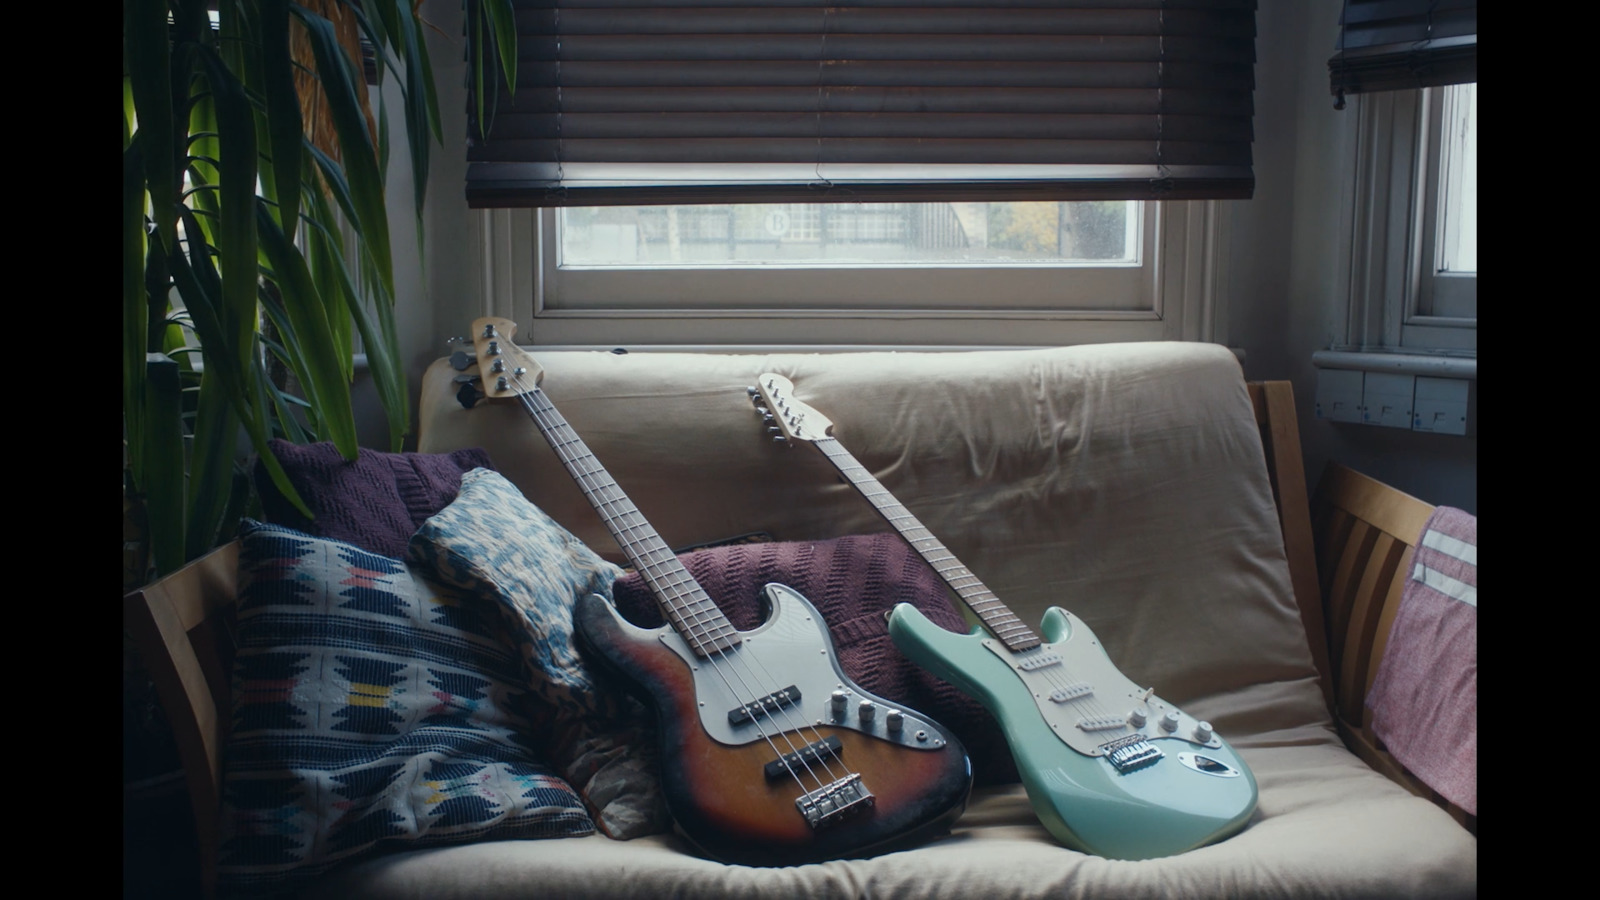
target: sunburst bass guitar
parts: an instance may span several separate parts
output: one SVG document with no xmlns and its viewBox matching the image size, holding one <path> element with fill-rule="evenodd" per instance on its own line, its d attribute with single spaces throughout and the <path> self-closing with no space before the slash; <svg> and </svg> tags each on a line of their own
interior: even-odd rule
<svg viewBox="0 0 1600 900">
<path fill-rule="evenodd" d="M 963 745 L 929 717 L 861 689 L 842 670 L 825 622 L 807 598 L 781 584 L 764 587 L 764 624 L 739 632 L 693 578 L 558 412 L 540 387 L 543 369 L 513 343 L 516 325 L 504 318 L 477 319 L 473 341 L 483 398 L 516 402 L 526 411 L 649 587 L 668 623 L 657 629 L 637 628 L 600 595 L 585 596 L 575 604 L 574 621 L 578 642 L 624 680 L 654 711 L 658 727 L 663 793 L 677 830 L 703 853 L 718 860 L 749 865 L 789 865 L 881 853 L 941 835 L 964 810 L 972 782 L 971 765 Z"/>
<path fill-rule="evenodd" d="M 1257 805 L 1257 785 L 1249 768 L 1207 722 L 1197 720 L 1128 679 L 1116 668 L 1091 630 L 1078 617 L 1056 606 L 1046 610 L 1036 635 L 833 438 L 831 421 L 793 396 L 793 385 L 781 375 L 763 374 L 758 385 L 747 390 L 775 440 L 813 444 L 926 561 L 984 624 L 965 635 L 951 632 L 930 621 L 910 604 L 899 604 L 889 613 L 888 626 L 893 643 L 909 658 L 981 702 L 1002 726 L 1032 807 L 1045 829 L 1066 846 L 1109 858 L 1136 860 L 1174 855 L 1225 838 L 1244 827 Z"/>
</svg>

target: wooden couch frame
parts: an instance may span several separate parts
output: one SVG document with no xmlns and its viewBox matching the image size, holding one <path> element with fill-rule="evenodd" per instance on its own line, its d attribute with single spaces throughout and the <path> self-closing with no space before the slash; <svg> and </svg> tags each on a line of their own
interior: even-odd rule
<svg viewBox="0 0 1600 900">
<path fill-rule="evenodd" d="M 1315 533 L 1305 480 L 1292 388 L 1288 381 L 1249 382 L 1282 529 L 1292 584 L 1325 696 L 1347 745 L 1377 770 L 1425 797 L 1430 793 L 1376 745 L 1360 702 L 1382 649 L 1399 590 L 1394 568 L 1409 555 L 1409 548 L 1396 549 L 1416 536 L 1430 506 L 1345 469 L 1319 491 Z M 239 545 L 237 540 L 124 597 L 124 625 L 146 665 L 173 730 L 193 810 L 202 894 L 215 897 L 223 746 L 226 734 L 234 643 L 232 629 Z M 1475 818 L 1458 815 L 1457 820 L 1475 830 Z"/>
</svg>

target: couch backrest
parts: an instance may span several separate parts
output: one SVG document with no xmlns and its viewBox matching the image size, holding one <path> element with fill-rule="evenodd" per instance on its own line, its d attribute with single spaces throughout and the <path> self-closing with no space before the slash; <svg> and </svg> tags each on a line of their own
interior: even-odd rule
<svg viewBox="0 0 1600 900">
<path fill-rule="evenodd" d="M 1034 625 L 1049 605 L 1066 607 L 1091 626 L 1123 673 L 1225 729 L 1254 733 L 1328 721 L 1291 582 L 1258 426 L 1239 364 L 1229 350 L 1210 344 L 1164 342 L 968 352 L 871 352 L 753 355 L 729 354 L 554 352 L 538 355 L 546 396 L 670 546 L 684 547 L 762 530 L 783 541 L 889 530 L 877 513 L 814 447 L 773 445 L 744 390 L 766 371 L 791 379 L 795 396 L 830 419 L 840 443 L 1025 622 Z M 428 453 L 480 446 L 529 499 L 605 556 L 622 563 L 619 548 L 524 411 L 514 403 L 488 400 L 467 410 L 456 398 L 458 372 L 441 359 L 426 374 L 421 394 L 418 449 Z"/>
</svg>

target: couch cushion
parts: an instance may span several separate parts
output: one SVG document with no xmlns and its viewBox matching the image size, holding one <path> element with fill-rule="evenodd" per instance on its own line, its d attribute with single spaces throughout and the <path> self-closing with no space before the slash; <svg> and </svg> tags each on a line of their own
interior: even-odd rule
<svg viewBox="0 0 1600 900">
<path fill-rule="evenodd" d="M 417 531 L 410 542 L 410 558 L 445 583 L 471 593 L 497 611 L 503 631 L 521 650 L 525 681 L 542 702 L 538 746 L 584 797 L 599 826 L 611 837 L 624 839 L 665 830 L 670 825 L 656 775 L 648 713 L 596 666 L 590 666 L 574 645 L 573 605 L 579 595 L 595 593 L 610 597 L 612 584 L 622 570 L 602 559 L 528 501 L 497 472 L 477 468 L 463 475 L 459 497 Z"/>
<path fill-rule="evenodd" d="M 816 606 L 826 622 L 841 667 L 861 688 L 929 716 L 955 734 L 969 752 L 977 784 L 1016 781 L 1017 773 L 1003 735 L 993 717 L 975 701 L 907 659 L 889 639 L 884 613 L 901 601 L 912 604 L 939 626 L 961 633 L 969 628 L 935 573 L 898 535 L 882 533 L 816 541 L 748 543 L 708 548 L 678 555 L 686 570 L 739 630 L 748 631 L 762 624 L 762 585 L 775 582 L 794 589 Z M 641 574 L 630 573 L 613 584 L 613 597 L 619 613 L 638 626 L 654 628 L 665 623 L 659 604 Z"/>
<path fill-rule="evenodd" d="M 1477 896 L 1476 840 L 1443 811 L 1370 770 L 1315 728 L 1277 734 L 1283 744 L 1250 752 L 1250 762 L 1262 786 L 1260 810 L 1252 826 L 1225 841 L 1172 857 L 1134 862 L 1106 860 L 1059 846 L 1038 823 L 1020 786 L 979 787 L 949 836 L 915 848 L 873 858 L 777 868 L 729 866 L 699 858 L 671 834 L 648 837 L 623 845 L 600 836 L 545 842 L 488 842 L 433 851 L 404 852 L 341 870 L 307 900 L 348 900 L 424 896 L 438 900 L 529 900 L 542 897 L 628 899 L 692 897 L 702 900 L 766 900 L 773 897 L 878 898 L 893 900 L 1056 900 L 1064 898 L 1148 898 L 1152 900 L 1282 900 L 1286 898 L 1469 898 Z"/>
<path fill-rule="evenodd" d="M 223 886 L 237 893 L 291 888 L 330 866 L 396 843 L 418 846 L 500 837 L 531 838 L 591 834 L 594 826 L 573 789 L 540 761 L 529 745 L 532 723 L 522 711 L 526 694 L 514 649 L 493 634 L 491 614 L 454 591 L 424 579 L 400 561 L 282 527 L 247 520 L 242 527 L 232 716 L 225 754 L 219 874 Z"/>
<path fill-rule="evenodd" d="M 384 556 L 403 559 L 410 536 L 429 517 L 443 509 L 456 496 L 462 472 L 477 467 L 493 468 L 487 453 L 479 448 L 463 448 L 440 454 L 414 453 L 387 453 L 360 447 L 356 461 L 346 461 L 332 443 L 295 444 L 275 437 L 269 444 L 290 482 L 315 517 L 309 520 L 280 493 L 259 458 L 252 469 L 265 520 L 325 538 L 343 541 Z"/>
</svg>

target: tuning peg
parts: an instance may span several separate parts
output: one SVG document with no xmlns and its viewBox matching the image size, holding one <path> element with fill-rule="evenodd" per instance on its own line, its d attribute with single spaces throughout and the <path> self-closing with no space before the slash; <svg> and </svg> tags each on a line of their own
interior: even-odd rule
<svg viewBox="0 0 1600 900">
<path fill-rule="evenodd" d="M 776 435 L 781 433 L 781 429 L 777 426 L 773 426 L 769 425 L 766 430 L 770 434 Z"/>
<path fill-rule="evenodd" d="M 472 409 L 475 405 L 483 396 L 476 388 L 476 386 L 471 382 L 462 384 L 456 395 L 457 399 L 465 409 Z"/>
<path fill-rule="evenodd" d="M 773 444 L 783 445 L 788 443 L 787 438 L 780 434 L 772 437 Z"/>
<path fill-rule="evenodd" d="M 473 365 L 475 361 L 475 356 L 462 350 L 457 350 L 450 356 L 450 363 L 452 367 L 459 371 L 464 371 Z"/>
<path fill-rule="evenodd" d="M 458 384 L 468 384 L 477 382 L 481 380 L 481 376 L 477 374 L 466 373 L 454 376 L 453 381 Z"/>
<path fill-rule="evenodd" d="M 758 388 L 754 386 L 747 386 L 745 389 L 747 394 L 752 398 L 756 398 L 758 396 L 759 392 Z"/>
<path fill-rule="evenodd" d="M 771 418 L 771 411 L 762 405 L 755 406 L 755 411 L 764 418 Z"/>
</svg>

